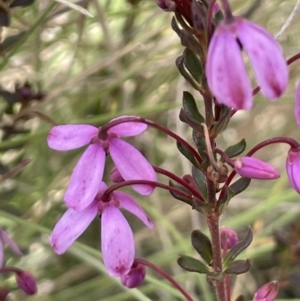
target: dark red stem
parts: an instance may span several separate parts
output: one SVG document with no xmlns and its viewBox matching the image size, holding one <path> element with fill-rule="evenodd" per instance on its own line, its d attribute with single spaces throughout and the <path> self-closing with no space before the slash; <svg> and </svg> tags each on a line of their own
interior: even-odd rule
<svg viewBox="0 0 300 301">
<path fill-rule="evenodd" d="M 140 258 L 135 258 L 135 263 L 137 263 L 141 264 L 150 268 L 159 274 L 170 282 L 177 290 L 181 292 L 184 297 L 189 301 L 194 301 L 190 295 L 174 280 L 171 276 L 161 269 L 152 263 L 144 259 Z"/>
<path fill-rule="evenodd" d="M 200 200 L 205 201 L 203 197 L 200 192 L 196 190 L 191 186 L 184 180 L 172 173 L 166 170 L 159 167 L 153 166 L 154 170 L 158 173 L 162 174 L 172 179 L 186 188 L 195 196 L 200 199 Z"/>
<path fill-rule="evenodd" d="M 123 181 L 119 183 L 115 184 L 111 186 L 105 191 L 101 197 L 102 200 L 104 201 L 108 199 L 110 193 L 120 188 L 128 186 L 141 184 L 144 185 L 148 185 L 161 188 L 170 191 L 172 191 L 192 201 L 193 201 L 193 199 L 192 195 L 186 193 L 179 189 L 178 188 L 163 184 L 158 182 L 146 180 L 129 180 L 127 181 Z"/>
</svg>

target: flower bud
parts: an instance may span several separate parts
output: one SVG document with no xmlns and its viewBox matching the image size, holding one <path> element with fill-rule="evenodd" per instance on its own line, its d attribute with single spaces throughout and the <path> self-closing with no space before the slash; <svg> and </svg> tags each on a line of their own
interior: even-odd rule
<svg viewBox="0 0 300 301">
<path fill-rule="evenodd" d="M 174 1 L 170 0 L 155 0 L 158 6 L 163 10 L 168 12 L 171 11 L 175 11 L 176 5 Z"/>
<path fill-rule="evenodd" d="M 280 177 L 280 175 L 278 171 L 272 166 L 271 165 L 256 158 L 250 157 L 244 157 L 237 159 L 234 163 L 234 170 L 242 176 L 254 179 L 276 179 Z"/>
<path fill-rule="evenodd" d="M 221 249 L 226 250 L 233 248 L 237 243 L 238 241 L 238 237 L 235 231 L 230 228 L 223 226 L 220 229 L 221 245 Z"/>
<path fill-rule="evenodd" d="M 273 281 L 268 283 L 267 283 L 258 289 L 254 296 L 253 301 L 274 301 L 278 293 L 278 283 L 277 281 Z"/>
<path fill-rule="evenodd" d="M 291 185 L 298 194 L 300 194 L 300 176 L 299 178 L 300 170 L 300 151 L 298 151 L 290 150 L 288 154 L 287 160 L 286 163 L 286 169 L 289 181 Z"/>
<path fill-rule="evenodd" d="M 129 288 L 134 288 L 140 285 L 143 281 L 145 277 L 146 273 L 146 269 L 144 265 L 140 264 L 133 264 L 133 265 L 130 270 L 127 274 L 121 276 L 121 280 L 124 286 L 128 287 Z"/>
<path fill-rule="evenodd" d="M 26 271 L 23 271 L 16 273 L 16 281 L 20 289 L 22 289 L 26 294 L 31 295 L 35 294 L 37 291 L 37 287 L 36 282 L 34 276 L 30 273 Z"/>
<path fill-rule="evenodd" d="M 118 169 L 114 166 L 111 170 L 110 174 L 110 178 L 112 182 L 117 183 L 123 182 L 124 180 L 120 173 Z"/>
</svg>

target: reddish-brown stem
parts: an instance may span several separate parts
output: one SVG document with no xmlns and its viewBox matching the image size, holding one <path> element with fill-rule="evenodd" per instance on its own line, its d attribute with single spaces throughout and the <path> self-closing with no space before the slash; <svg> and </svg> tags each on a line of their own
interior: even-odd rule
<svg viewBox="0 0 300 301">
<path fill-rule="evenodd" d="M 222 272 L 223 267 L 222 266 L 222 259 L 221 244 L 220 240 L 219 223 L 219 216 L 217 215 L 212 215 L 207 217 L 207 222 L 210 232 L 212 241 L 213 257 L 213 268 L 215 272 Z M 223 279 L 218 281 L 217 280 L 213 280 L 214 285 L 217 293 L 218 301 L 228 301 L 226 293 L 225 280 Z"/>
<path fill-rule="evenodd" d="M 232 21 L 234 18 L 232 14 L 231 9 L 227 0 L 221 0 L 222 5 L 225 16 L 225 20 L 228 22 L 232 22 Z"/>
<path fill-rule="evenodd" d="M 216 2 L 216 0 L 211 0 L 208 7 L 207 17 L 206 21 L 207 31 L 207 40 L 209 43 L 211 36 L 212 23 L 213 9 Z"/>
<path fill-rule="evenodd" d="M 201 164 L 202 160 L 200 156 L 196 150 L 186 141 L 182 138 L 167 128 L 164 127 L 150 120 L 135 116 L 131 116 L 127 117 L 119 118 L 109 122 L 102 126 L 100 130 L 98 135 L 100 139 L 106 136 L 107 132 L 110 128 L 119 124 L 130 122 L 138 122 L 146 124 L 163 132 L 177 141 L 182 144 L 193 154 L 197 161 Z"/>
<path fill-rule="evenodd" d="M 176 282 L 171 276 L 161 269 L 152 263 L 144 259 L 140 258 L 135 258 L 135 263 L 140 264 L 141 264 L 150 268 L 159 274 L 171 283 L 177 290 L 181 292 L 184 297 L 189 301 L 193 301 L 193 298 Z"/>
<path fill-rule="evenodd" d="M 6 266 L 7 267 L 0 268 L 0 273 L 17 273 L 15 274 L 23 273 L 23 270 L 20 269 L 16 267 L 12 267 Z"/>
<path fill-rule="evenodd" d="M 228 157 L 226 153 L 221 150 L 217 148 L 215 148 L 214 151 L 214 153 L 218 153 L 227 164 L 232 167 L 234 166 L 233 160 L 229 157 Z"/>
<path fill-rule="evenodd" d="M 185 181 L 179 177 L 172 173 L 166 170 L 159 167 L 153 166 L 154 170 L 158 173 L 162 174 L 172 179 L 186 188 L 195 196 L 200 199 L 200 200 L 205 201 L 203 197 L 200 192 L 196 190 L 192 187 Z"/>
<path fill-rule="evenodd" d="M 193 201 L 193 199 L 192 195 L 186 193 L 179 189 L 178 188 L 163 184 L 158 182 L 146 180 L 127 180 L 129 181 L 124 181 L 113 185 L 108 188 L 103 194 L 101 197 L 102 201 L 108 199 L 109 194 L 118 189 L 124 187 L 133 185 L 137 185 L 139 184 L 152 186 L 157 187 L 170 191 L 172 191 L 192 201 Z"/>
</svg>

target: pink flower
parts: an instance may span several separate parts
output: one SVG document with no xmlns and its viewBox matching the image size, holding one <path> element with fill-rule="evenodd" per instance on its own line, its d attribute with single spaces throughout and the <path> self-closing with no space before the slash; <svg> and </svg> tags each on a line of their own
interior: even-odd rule
<svg viewBox="0 0 300 301">
<path fill-rule="evenodd" d="M 300 194 L 300 151 L 290 149 L 288 155 L 286 163 L 286 169 L 289 181 L 291 185 L 298 194 Z"/>
<path fill-rule="evenodd" d="M 143 281 L 146 275 L 146 269 L 144 265 L 140 264 L 135 264 L 135 262 L 128 273 L 121 276 L 121 280 L 123 284 L 124 285 L 129 288 L 134 288 L 140 285 Z"/>
<path fill-rule="evenodd" d="M 241 47 L 245 50 L 248 55 L 258 82 L 264 95 L 271 100 L 277 99 L 284 91 L 287 85 L 288 79 L 288 68 L 279 45 L 275 39 L 265 30 L 261 27 L 253 23 L 241 18 L 234 18 L 231 23 L 223 21 L 216 29 L 209 45 L 206 68 L 208 84 L 216 98 L 218 102 L 235 109 L 244 109 L 249 110 L 252 106 L 252 89 L 243 60 L 241 52 Z"/>
<path fill-rule="evenodd" d="M 138 150 L 123 140 L 119 139 L 119 137 L 140 135 L 148 126 L 138 122 L 129 122 L 114 126 L 108 130 L 108 137 L 105 141 L 98 138 L 99 129 L 93 126 L 81 124 L 77 125 L 62 125 L 53 127 L 48 136 L 48 145 L 53 149 L 61 151 L 69 150 L 81 147 L 85 145 L 89 145 L 79 160 L 72 174 L 69 185 L 64 196 L 64 200 L 68 206 L 76 210 L 80 211 L 90 205 L 95 197 L 98 191 L 99 184 L 102 179 L 105 165 L 105 155 L 109 152 L 119 172 L 125 180 L 148 180 L 157 181 L 156 174 L 152 166 Z M 148 185 L 133 185 L 133 188 L 142 195 L 148 195 L 152 193 L 154 188 Z"/>
<path fill-rule="evenodd" d="M 263 286 L 258 289 L 254 296 L 253 301 L 274 301 L 278 293 L 278 283 L 277 281 L 273 281 L 263 285 Z"/>
<path fill-rule="evenodd" d="M 37 292 L 37 288 L 36 281 L 33 275 L 30 273 L 26 271 L 23 271 L 16 274 L 16 281 L 20 289 L 22 289 L 26 294 L 31 295 L 35 294 Z"/>
<path fill-rule="evenodd" d="M 300 82 L 299 82 L 296 90 L 295 107 L 294 112 L 296 120 L 298 126 L 300 127 Z"/>
<path fill-rule="evenodd" d="M 232 248 L 236 245 L 238 241 L 238 237 L 235 231 L 230 228 L 223 226 L 220 229 L 221 244 L 221 248 L 224 250 L 227 250 Z"/>
<path fill-rule="evenodd" d="M 276 179 L 280 177 L 280 175 L 278 171 L 272 166 L 271 165 L 256 158 L 250 157 L 243 157 L 236 160 L 235 160 L 234 164 L 234 168 L 236 172 L 242 176 L 254 179 Z"/>
<path fill-rule="evenodd" d="M 13 240 L 7 235 L 5 231 L 0 228 L 0 267 L 3 267 L 4 255 L 4 244 L 7 244 L 16 255 L 21 256 L 23 255 L 19 248 Z"/>
<path fill-rule="evenodd" d="M 90 205 L 81 211 L 77 211 L 72 208 L 68 209 L 57 223 L 52 232 L 50 238 L 50 244 L 56 253 L 61 254 L 65 252 L 72 244 L 85 230 L 98 214 L 101 216 L 101 246 L 105 266 L 111 276 L 120 276 L 128 273 L 134 261 L 135 251 L 133 233 L 128 223 L 118 208 L 123 208 L 135 215 L 148 227 L 152 228 L 153 224 L 141 207 L 132 197 L 123 192 L 115 192 L 111 193 L 109 202 L 105 202 L 101 200 L 101 195 L 107 188 L 105 183 L 101 182 L 99 193 Z"/>
</svg>

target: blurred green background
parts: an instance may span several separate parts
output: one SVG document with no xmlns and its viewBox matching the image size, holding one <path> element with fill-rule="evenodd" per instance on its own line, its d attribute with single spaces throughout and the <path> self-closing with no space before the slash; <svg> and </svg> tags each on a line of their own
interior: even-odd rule
<svg viewBox="0 0 300 301">
<path fill-rule="evenodd" d="M 97 219 L 72 247 L 62 256 L 56 255 L 48 244 L 49 234 L 66 208 L 62 198 L 72 171 L 82 151 L 57 152 L 48 148 L 45 138 L 51 127 L 48 116 L 57 123 L 87 123 L 99 126 L 117 115 L 134 114 L 155 120 L 191 141 L 191 131 L 178 118 L 183 90 L 193 91 L 179 74 L 174 63 L 183 50 L 177 35 L 170 28 L 172 13 L 165 13 L 157 7 L 154 0 L 83 0 L 76 3 L 88 10 L 94 17 L 89 17 L 60 3 L 41 0 L 25 8 L 16 8 L 11 11 L 11 26 L 1 30 L 2 43 L 0 47 L 0 67 L 1 91 L 13 92 L 16 86 L 23 87 L 27 81 L 34 92 L 43 91 L 45 99 L 12 104 L 3 96 L 0 101 L 1 122 L 0 163 L 1 180 L 0 224 L 13 238 L 26 256 L 18 258 L 7 248 L 5 252 L 5 265 L 15 265 L 36 275 L 39 292 L 31 298 L 16 288 L 14 276 L 2 278 L 3 285 L 13 289 L 9 300 L 76 301 L 108 301 L 185 300 L 171 285 L 149 270 L 142 287 L 130 290 L 122 286 L 119 280 L 108 276 L 103 265 L 100 252 L 100 225 Z M 255 239 L 241 258 L 250 258 L 254 261 L 251 271 L 232 280 L 235 285 L 232 292 L 235 298 L 243 292 L 249 301 L 258 287 L 271 280 L 278 279 L 280 284 L 279 300 L 300 300 L 300 197 L 289 186 L 285 172 L 285 163 L 288 146 L 276 145 L 259 152 L 258 157 L 269 162 L 281 171 L 281 178 L 275 182 L 252 181 L 250 188 L 232 200 L 229 209 L 222 218 L 221 224 L 234 228 L 242 239 L 248 225 L 254 227 Z M 178 281 L 196 300 L 213 301 L 215 297 L 204 276 L 186 273 L 176 263 L 178 254 L 197 256 L 190 245 L 190 231 L 199 228 L 206 232 L 205 219 L 185 204 L 173 200 L 167 192 L 158 189 L 149 197 L 142 197 L 129 190 L 153 219 L 155 226 L 152 230 L 145 227 L 134 217 L 125 213 L 135 234 L 137 256 L 146 258 L 174 276 Z M 277 136 L 290 136 L 299 140 L 300 136 L 293 114 L 295 88 L 299 77 L 299 62 L 290 66 L 290 81 L 286 93 L 276 102 L 270 103 L 260 93 L 255 99 L 255 105 L 251 111 L 236 114 L 226 130 L 218 137 L 218 145 L 224 149 L 245 137 L 249 148 L 262 140 Z M 191 165 L 177 150 L 174 141 L 150 128 L 145 134 L 131 140 L 152 163 L 180 175 L 190 172 Z M 258 2 L 258 7 L 248 18 L 266 27 L 273 35 L 279 31 L 298 1 L 267 0 Z M 300 51 L 299 12 L 279 39 L 286 57 L 290 57 Z M 231 4 L 236 15 L 247 14 L 255 1 L 232 1 Z M 7 173 L 28 157 L 32 162 L 15 175 L 6 177 Z M 110 160 L 105 172 L 107 180 L 112 165 Z M 195 94 L 199 108 L 203 108 L 200 95 Z M 12 45 L 6 38 L 14 36 Z M 161 178 L 162 182 L 167 183 L 167 178 Z"/>
</svg>

